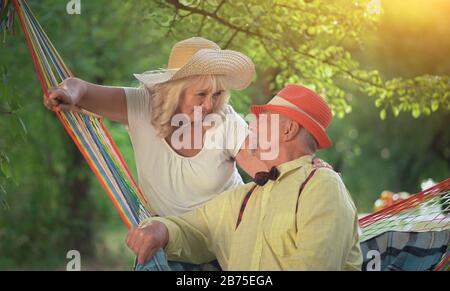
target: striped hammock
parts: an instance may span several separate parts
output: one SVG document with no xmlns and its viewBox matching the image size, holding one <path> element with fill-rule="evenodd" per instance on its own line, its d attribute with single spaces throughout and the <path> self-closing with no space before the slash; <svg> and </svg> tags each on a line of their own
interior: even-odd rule
<svg viewBox="0 0 450 291">
<path fill-rule="evenodd" d="M 363 218 L 359 221 L 362 232 L 360 240 L 364 259 L 363 270 L 370 257 L 366 256 L 370 250 L 378 250 L 384 265 L 383 270 L 445 270 L 449 268 L 450 220 L 450 178 L 430 188 L 416 194 L 405 200 Z"/>
<path fill-rule="evenodd" d="M 87 113 L 63 112 L 56 112 L 59 119 L 107 193 L 124 223 L 128 228 L 139 225 L 140 222 L 150 216 L 150 208 L 145 197 L 138 187 L 129 169 L 111 137 L 100 118 Z M 14 6 L 30 52 L 41 85 L 45 95 L 48 96 L 48 90 L 59 85 L 63 80 L 73 76 L 72 72 L 67 67 L 42 28 L 25 0 L 0 0 L 1 11 L 9 14 L 7 20 L 1 24 L 3 28 L 11 28 L 13 21 L 12 6 Z"/>
<path fill-rule="evenodd" d="M 402 255 L 402 263 L 408 262 L 410 258 L 424 261 L 423 256 L 416 257 L 421 251 L 434 260 L 428 260 L 430 267 L 424 269 L 441 270 L 447 268 L 449 262 L 448 237 L 450 230 L 450 178 L 434 186 L 388 208 L 360 219 L 360 225 L 362 230 L 361 245 L 363 250 L 368 246 L 378 246 L 383 258 L 392 257 L 393 246 L 388 243 L 384 247 L 380 245 L 382 236 L 388 233 L 391 238 L 393 233 L 410 234 L 415 237 L 419 234 L 432 234 L 429 239 L 434 242 L 437 232 L 441 236 L 442 246 L 430 256 L 430 250 L 421 246 L 401 245 L 395 254 Z M 145 197 L 137 186 L 125 162 L 100 118 L 88 113 L 56 112 L 59 119 L 107 193 L 123 221 L 128 228 L 138 225 L 143 220 L 151 216 L 151 209 Z M 74 76 L 65 64 L 36 19 L 25 0 L 0 0 L 0 31 L 13 30 L 14 18 L 14 9 L 17 14 L 44 93 L 48 96 L 48 89 L 54 87 L 67 78 Z M 405 250 L 414 250 L 411 254 L 404 254 Z M 422 241 L 425 236 L 420 236 Z"/>
</svg>

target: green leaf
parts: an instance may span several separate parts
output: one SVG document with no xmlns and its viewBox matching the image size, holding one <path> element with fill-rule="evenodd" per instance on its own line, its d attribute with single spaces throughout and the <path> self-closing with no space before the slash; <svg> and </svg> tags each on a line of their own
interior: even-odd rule
<svg viewBox="0 0 450 291">
<path fill-rule="evenodd" d="M 307 33 L 311 36 L 315 35 L 316 33 L 316 28 L 314 27 L 309 27 L 307 31 Z"/>
<path fill-rule="evenodd" d="M 439 108 L 439 102 L 437 101 L 433 101 L 431 106 L 431 110 L 434 112 L 438 110 Z"/>
<path fill-rule="evenodd" d="M 369 86 L 366 91 L 367 91 L 368 95 L 371 96 L 375 95 L 377 90 L 376 87 L 372 86 Z"/>
<path fill-rule="evenodd" d="M 375 102 L 375 106 L 378 108 L 382 106 L 383 102 L 383 100 L 381 99 L 377 99 Z"/>
<path fill-rule="evenodd" d="M 412 111 L 412 116 L 416 119 L 420 117 L 421 113 L 421 112 L 420 108 L 414 108 Z"/>
<path fill-rule="evenodd" d="M 380 111 L 380 118 L 381 120 L 385 120 L 386 118 L 386 109 L 384 109 Z"/>
<path fill-rule="evenodd" d="M 400 112 L 400 109 L 396 107 L 394 107 L 393 106 L 392 111 L 395 117 L 398 117 Z"/>
<path fill-rule="evenodd" d="M 19 116 L 18 119 L 18 120 L 20 124 L 22 129 L 22 133 L 21 135 L 24 140 L 25 138 L 25 137 L 28 133 L 27 129 L 23 121 Z"/>
<path fill-rule="evenodd" d="M 11 172 L 10 167 L 8 163 L 6 161 L 2 160 L 0 164 L 0 168 L 1 172 L 6 179 L 7 177 L 7 179 L 11 178 Z"/>
</svg>

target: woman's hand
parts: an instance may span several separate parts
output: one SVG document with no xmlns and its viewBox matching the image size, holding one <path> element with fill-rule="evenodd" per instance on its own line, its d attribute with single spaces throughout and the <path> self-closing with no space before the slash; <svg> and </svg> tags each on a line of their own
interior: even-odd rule
<svg viewBox="0 0 450 291">
<path fill-rule="evenodd" d="M 247 150 L 245 149 L 241 149 L 235 159 L 237 163 L 247 174 L 253 178 L 255 177 L 256 173 L 269 171 L 268 167 L 263 162 L 253 155 Z"/>
<path fill-rule="evenodd" d="M 56 111 L 78 111 L 81 109 L 78 105 L 83 97 L 86 95 L 87 89 L 87 84 L 82 80 L 75 78 L 69 78 L 64 81 L 57 87 L 50 89 L 48 97 L 44 96 L 44 104 L 48 109 Z"/>
<path fill-rule="evenodd" d="M 316 168 L 324 167 L 329 169 L 333 170 L 333 167 L 329 164 L 321 159 L 317 157 L 316 156 L 313 160 L 313 166 Z"/>
<path fill-rule="evenodd" d="M 152 221 L 138 228 L 134 228 L 129 231 L 126 239 L 126 243 L 130 249 L 134 252 L 137 257 L 138 263 L 142 265 L 154 256 L 154 255 L 159 249 L 164 247 L 168 243 L 169 237 L 168 231 L 166 226 L 162 223 L 158 221 Z"/>
<path fill-rule="evenodd" d="M 113 120 L 124 124 L 128 124 L 126 96 L 124 89 L 120 87 L 111 87 L 92 84 L 77 78 L 68 78 L 58 86 L 49 90 L 49 96 L 44 98 L 44 103 L 47 108 L 56 111 L 60 110 L 65 111 L 77 111 L 84 110 L 84 113 L 88 112 L 92 114 Z"/>
</svg>

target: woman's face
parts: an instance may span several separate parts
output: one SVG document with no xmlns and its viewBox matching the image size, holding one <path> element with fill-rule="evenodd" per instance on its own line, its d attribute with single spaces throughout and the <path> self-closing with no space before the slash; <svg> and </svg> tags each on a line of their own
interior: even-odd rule
<svg viewBox="0 0 450 291">
<path fill-rule="evenodd" d="M 199 82 L 195 82 L 189 87 L 185 91 L 180 101 L 179 109 L 179 113 L 185 114 L 189 117 L 192 122 L 194 122 L 194 111 L 195 107 L 199 107 L 197 110 L 201 109 L 201 122 L 209 114 L 213 112 L 213 109 L 217 106 L 220 99 L 225 92 L 224 90 L 218 90 L 214 91 L 212 90 L 208 80 L 200 80 Z"/>
</svg>

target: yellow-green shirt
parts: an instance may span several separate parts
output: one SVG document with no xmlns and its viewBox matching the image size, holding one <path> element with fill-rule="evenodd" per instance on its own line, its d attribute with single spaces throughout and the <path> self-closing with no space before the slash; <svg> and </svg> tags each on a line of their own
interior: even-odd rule
<svg viewBox="0 0 450 291">
<path fill-rule="evenodd" d="M 167 226 L 169 233 L 169 242 L 165 249 L 170 260 L 188 262 L 198 264 L 209 262 L 217 258 L 223 270 L 361 270 L 362 257 L 359 245 L 359 231 L 357 213 L 355 206 L 339 175 L 329 168 L 319 168 L 308 182 L 299 197 L 299 189 L 313 169 L 312 156 L 308 155 L 281 165 L 277 167 L 280 172 L 279 178 L 275 181 L 270 181 L 262 187 L 256 187 L 247 203 L 242 220 L 236 230 L 236 223 L 243 200 L 247 192 L 256 184 L 250 183 L 227 191 L 200 207 L 183 215 L 163 218 L 151 218 L 162 222 Z"/>
</svg>

